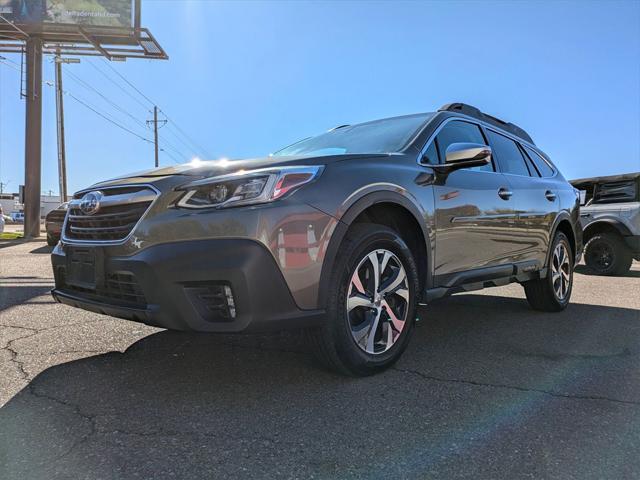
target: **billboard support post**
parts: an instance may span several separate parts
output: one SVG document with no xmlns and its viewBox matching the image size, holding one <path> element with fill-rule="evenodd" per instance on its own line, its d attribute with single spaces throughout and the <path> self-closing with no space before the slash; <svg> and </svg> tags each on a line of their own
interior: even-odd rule
<svg viewBox="0 0 640 480">
<path fill-rule="evenodd" d="M 30 36 L 26 41 L 26 75 L 25 142 L 25 161 L 24 236 L 34 238 L 40 236 L 41 154 L 42 106 L 42 53 L 43 43 L 42 39 L 36 36 Z"/>
<path fill-rule="evenodd" d="M 52 0 L 18 2 L 24 7 L 13 10 L 15 2 L 2 0 L 3 5 L 10 4 L 0 11 L 0 53 L 25 54 L 26 65 L 25 120 L 25 173 L 24 206 L 25 217 L 24 237 L 40 237 L 40 225 L 42 130 L 42 55 L 102 56 L 112 61 L 123 61 L 129 58 L 152 59 L 168 59 L 167 55 L 148 29 L 140 26 L 141 0 L 95 0 L 87 2 L 84 10 L 76 11 L 77 0 L 56 0 L 57 4 L 62 5 L 63 16 L 58 9 L 45 8 Z M 60 191 L 62 199 L 66 201 L 66 170 L 65 159 L 61 68 L 60 63 L 56 63 L 56 101 L 58 108 L 58 131 Z M 97 11 L 95 6 L 100 6 L 103 10 Z M 157 128 L 157 113 L 154 121 Z"/>
<path fill-rule="evenodd" d="M 58 145 L 58 164 L 59 184 L 60 202 L 66 202 L 67 198 L 66 158 L 65 138 L 64 129 L 64 108 L 63 95 L 62 72 L 62 66 L 63 60 L 59 55 L 55 57 L 55 76 L 56 98 L 57 135 Z"/>
</svg>

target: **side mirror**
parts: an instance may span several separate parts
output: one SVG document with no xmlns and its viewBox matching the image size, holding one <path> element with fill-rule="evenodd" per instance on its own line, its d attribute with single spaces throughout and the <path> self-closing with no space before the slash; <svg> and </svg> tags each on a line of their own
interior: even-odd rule
<svg viewBox="0 0 640 480">
<path fill-rule="evenodd" d="M 475 143 L 452 143 L 447 147 L 446 154 L 445 164 L 433 165 L 429 165 L 438 172 L 447 174 L 458 169 L 487 165 L 491 160 L 492 151 L 489 146 Z"/>
</svg>

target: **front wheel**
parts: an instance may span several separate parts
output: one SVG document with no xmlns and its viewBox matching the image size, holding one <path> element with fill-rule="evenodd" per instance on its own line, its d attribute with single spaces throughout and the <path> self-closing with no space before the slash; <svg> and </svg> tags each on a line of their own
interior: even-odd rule
<svg viewBox="0 0 640 480">
<path fill-rule="evenodd" d="M 408 344 L 413 329 L 419 285 L 417 268 L 412 253 L 397 232 L 385 226 L 374 224 L 357 224 L 351 228 L 336 260 L 329 287 L 327 306 L 327 317 L 323 326 L 308 332 L 317 357 L 330 368 L 346 375 L 360 376 L 371 375 L 392 365 L 400 356 Z"/>
<path fill-rule="evenodd" d="M 628 249 L 620 235 L 614 233 L 604 232 L 595 235 L 588 241 L 585 247 L 585 263 L 591 271 L 599 275 L 624 275 L 630 270 L 633 258 L 631 251 Z"/>
<path fill-rule="evenodd" d="M 574 260 L 570 244 L 566 236 L 561 232 L 557 232 L 551 245 L 551 254 L 548 261 L 547 277 L 528 281 L 523 283 L 527 300 L 533 309 L 551 312 L 564 310 L 569 302 L 572 290 Z"/>
</svg>

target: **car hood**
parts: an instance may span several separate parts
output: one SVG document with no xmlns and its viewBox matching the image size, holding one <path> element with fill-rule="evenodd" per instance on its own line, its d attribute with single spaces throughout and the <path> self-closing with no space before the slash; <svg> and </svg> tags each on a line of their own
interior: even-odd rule
<svg viewBox="0 0 640 480">
<path fill-rule="evenodd" d="M 103 187 L 136 184 L 143 183 L 152 184 L 160 188 L 190 180 L 229 174 L 242 170 L 300 165 L 324 165 L 341 161 L 353 159 L 379 157 L 386 157 L 388 154 L 343 154 L 345 155 L 313 156 L 263 157 L 259 158 L 229 160 L 225 159 L 209 161 L 194 161 L 173 166 L 157 168 L 121 176 L 91 185 L 90 189 Z"/>
<path fill-rule="evenodd" d="M 386 156 L 386 154 L 346 154 L 344 155 L 316 156 L 312 157 L 308 156 L 269 157 L 229 160 L 225 159 L 208 161 L 194 161 L 173 166 L 152 169 L 128 175 L 118 178 L 145 177 L 163 177 L 173 175 L 185 175 L 199 177 L 206 177 L 226 174 L 241 170 L 294 165 L 322 165 L 348 159 L 378 157 Z"/>
</svg>

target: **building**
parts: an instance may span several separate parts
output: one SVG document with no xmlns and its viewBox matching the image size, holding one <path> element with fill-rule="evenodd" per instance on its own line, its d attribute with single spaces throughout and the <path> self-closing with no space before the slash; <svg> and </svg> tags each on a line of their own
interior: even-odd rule
<svg viewBox="0 0 640 480">
<path fill-rule="evenodd" d="M 4 193 L 0 195 L 0 204 L 5 215 L 9 216 L 13 212 L 22 212 L 24 209 L 24 205 L 19 202 L 19 193 Z M 60 205 L 60 197 L 52 195 L 41 195 L 41 218 L 43 218 L 52 210 L 56 208 Z"/>
</svg>

